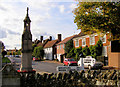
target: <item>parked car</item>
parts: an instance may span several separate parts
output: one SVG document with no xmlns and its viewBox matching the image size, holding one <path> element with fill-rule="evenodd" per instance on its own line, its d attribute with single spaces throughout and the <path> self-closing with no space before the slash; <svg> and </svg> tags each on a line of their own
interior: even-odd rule
<svg viewBox="0 0 120 87">
<path fill-rule="evenodd" d="M 95 68 L 97 69 L 98 67 L 99 69 L 103 67 L 103 63 L 101 62 L 96 62 L 96 59 L 91 57 L 92 56 L 86 56 L 86 58 L 83 58 L 83 62 L 84 68 L 90 68 L 88 69 Z M 81 66 L 81 63 L 82 59 L 80 57 L 80 60 L 78 62 L 78 66 Z"/>
<path fill-rule="evenodd" d="M 33 58 L 34 61 L 40 60 L 38 58 L 34 57 Z"/>
<path fill-rule="evenodd" d="M 63 62 L 64 67 L 65 65 L 68 66 L 77 66 L 77 61 L 76 61 L 72 58 L 65 58 Z"/>
</svg>

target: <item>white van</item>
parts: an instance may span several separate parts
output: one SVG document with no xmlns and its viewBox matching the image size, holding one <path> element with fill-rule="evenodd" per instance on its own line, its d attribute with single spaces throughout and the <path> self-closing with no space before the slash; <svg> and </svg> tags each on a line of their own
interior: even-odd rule
<svg viewBox="0 0 120 87">
<path fill-rule="evenodd" d="M 92 56 L 86 56 L 86 58 L 80 58 L 80 60 L 78 61 L 78 66 L 82 66 L 82 61 L 83 61 L 83 64 L 85 68 L 88 68 L 91 69 L 91 68 L 102 68 L 103 67 L 103 63 L 100 62 L 96 62 L 96 59 L 95 58 L 92 58 Z M 82 60 L 83 59 L 83 60 Z"/>
</svg>

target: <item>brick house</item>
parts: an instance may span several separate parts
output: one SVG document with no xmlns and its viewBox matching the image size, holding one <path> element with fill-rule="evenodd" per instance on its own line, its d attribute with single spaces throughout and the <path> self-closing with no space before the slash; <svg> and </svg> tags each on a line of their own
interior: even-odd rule
<svg viewBox="0 0 120 87">
<path fill-rule="evenodd" d="M 103 56 L 108 57 L 108 56 L 109 50 L 108 52 L 109 49 L 108 48 L 110 45 L 110 41 L 108 41 L 108 40 L 110 36 L 109 37 L 108 33 L 106 34 L 102 37 L 101 37 L 96 33 L 91 34 L 93 35 L 88 35 L 84 34 L 81 32 L 77 35 L 79 36 L 73 39 L 74 47 L 77 48 L 81 46 L 83 48 L 86 46 L 90 47 L 88 46 L 92 45 L 96 45 L 99 39 L 101 39 L 103 43 L 102 57 Z"/>
<path fill-rule="evenodd" d="M 75 35 L 68 37 L 63 40 L 57 44 L 57 59 L 62 62 L 65 57 L 65 52 L 64 47 L 65 49 L 65 44 L 70 40 L 78 36 L 79 35 Z"/>
<path fill-rule="evenodd" d="M 61 34 L 58 34 L 58 39 L 54 40 L 53 41 L 51 37 L 51 41 L 49 41 L 45 44 L 44 48 L 45 56 L 44 54 L 44 59 L 52 60 L 56 59 L 57 55 L 57 49 L 56 44 L 60 42 L 61 40 Z"/>
</svg>

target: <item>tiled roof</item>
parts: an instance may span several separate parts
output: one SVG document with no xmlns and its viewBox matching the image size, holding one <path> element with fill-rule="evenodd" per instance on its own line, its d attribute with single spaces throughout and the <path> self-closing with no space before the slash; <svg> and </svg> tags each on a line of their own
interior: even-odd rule
<svg viewBox="0 0 120 87">
<path fill-rule="evenodd" d="M 53 46 L 59 41 L 57 40 L 51 40 L 53 41 L 48 41 L 48 42 L 44 47 L 44 48 L 48 48 Z"/>
<path fill-rule="evenodd" d="M 57 45 L 65 43 L 72 39 L 76 37 L 78 37 L 78 35 L 75 35 L 68 37 L 63 40 L 57 44 Z"/>
<path fill-rule="evenodd" d="M 88 35 L 83 33 L 83 32 L 80 32 L 78 35 L 78 37 Z M 96 32 L 96 31 L 92 31 L 91 34 L 97 33 Z"/>
<path fill-rule="evenodd" d="M 43 44 L 44 43 L 40 42 L 36 45 L 39 46 L 43 46 Z"/>
<path fill-rule="evenodd" d="M 38 43 L 37 46 L 43 46 L 44 48 L 45 44 L 50 40 L 48 39 L 44 40 L 43 43 L 41 42 Z"/>
<path fill-rule="evenodd" d="M 80 36 L 84 36 L 87 35 L 81 32 L 77 35 L 80 37 Z"/>
</svg>

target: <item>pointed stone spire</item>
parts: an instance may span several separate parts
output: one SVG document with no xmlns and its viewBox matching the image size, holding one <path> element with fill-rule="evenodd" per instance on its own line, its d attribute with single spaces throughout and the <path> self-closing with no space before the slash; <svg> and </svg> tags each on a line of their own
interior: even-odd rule
<svg viewBox="0 0 120 87">
<path fill-rule="evenodd" d="M 26 18 L 25 16 L 24 22 L 31 22 L 30 18 L 29 17 L 29 13 L 28 15 L 29 8 L 27 6 L 27 11 Z"/>
<path fill-rule="evenodd" d="M 29 8 L 27 6 L 27 16 L 26 14 L 27 18 L 29 16 L 28 12 Z"/>
</svg>

